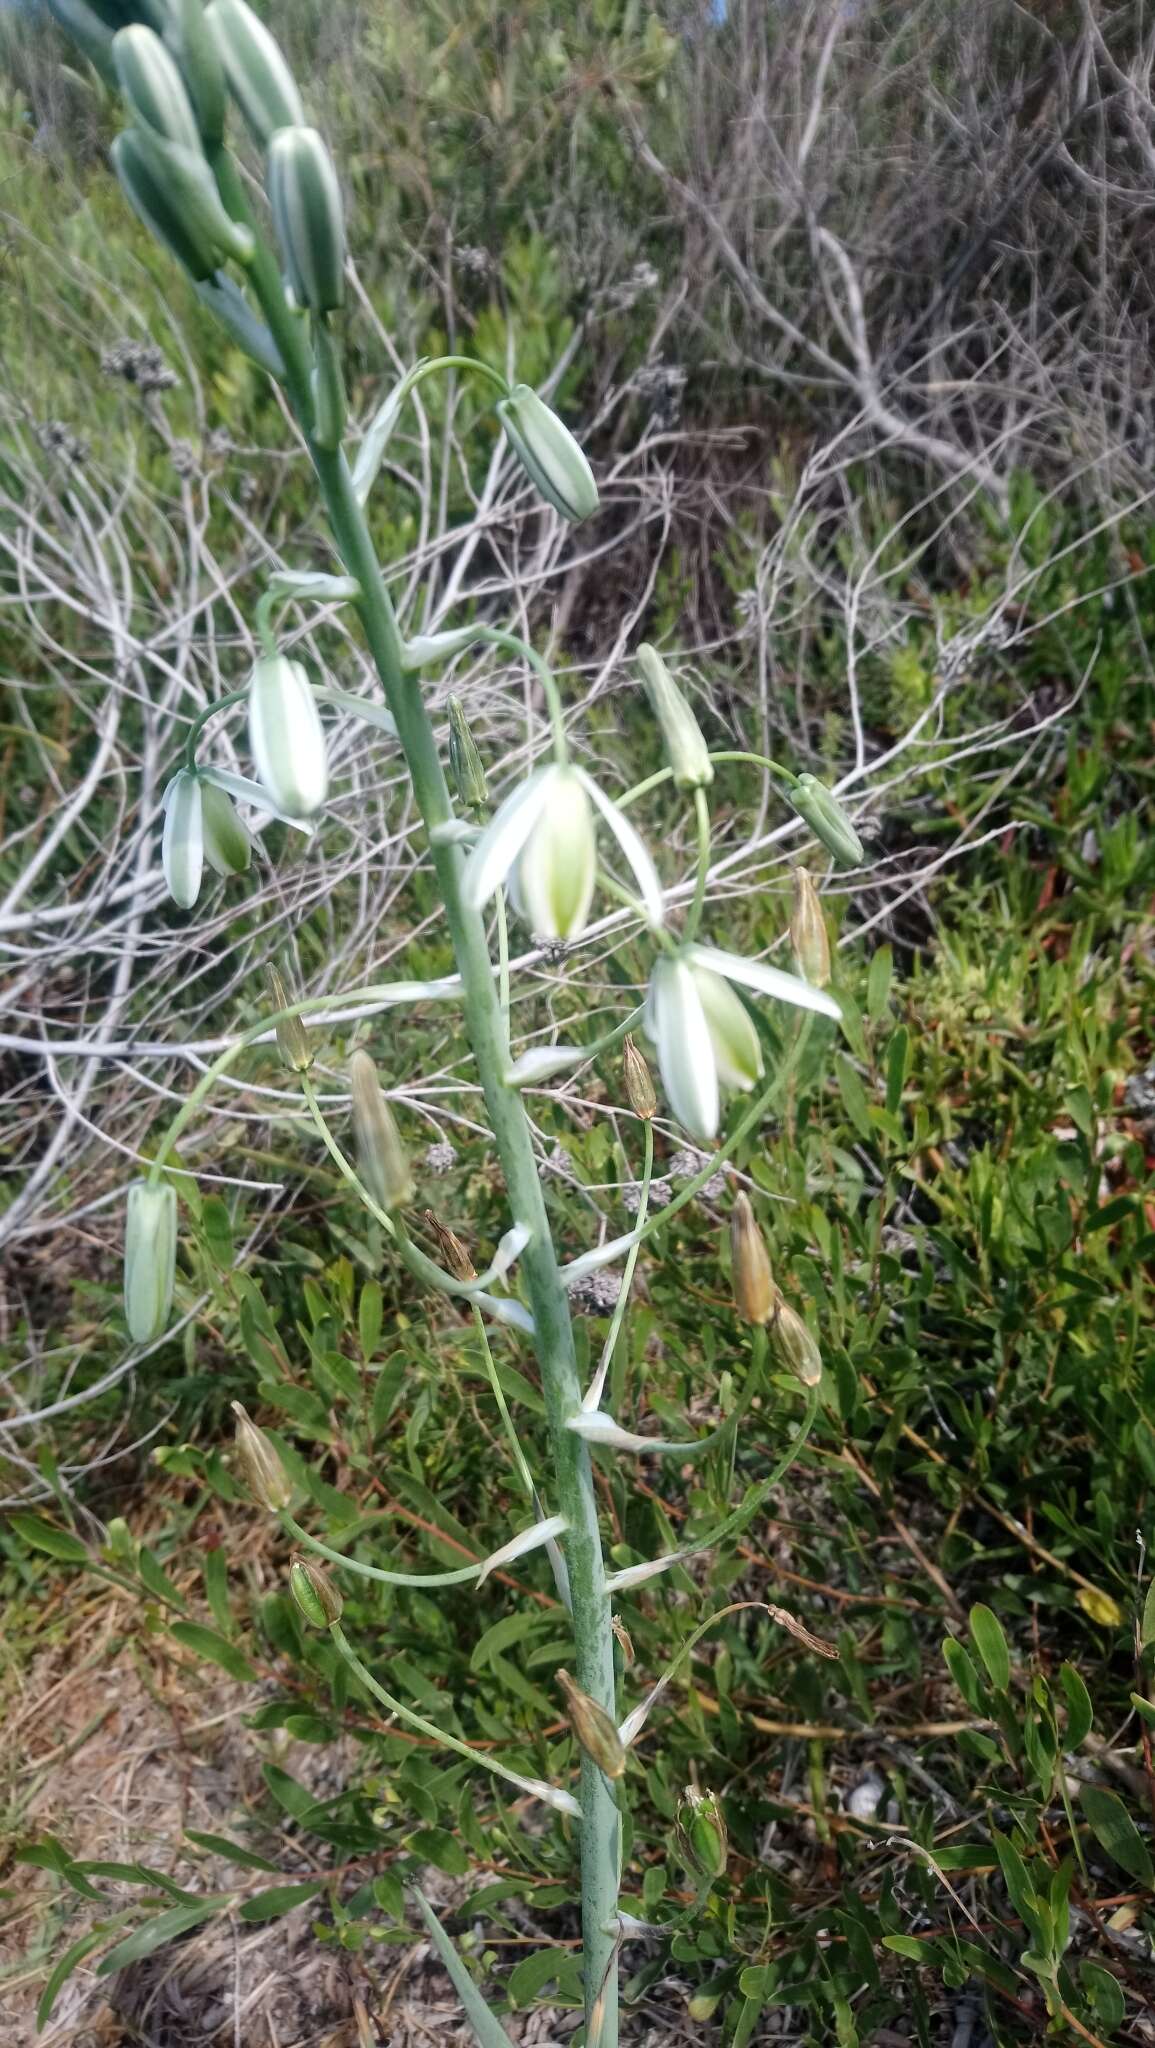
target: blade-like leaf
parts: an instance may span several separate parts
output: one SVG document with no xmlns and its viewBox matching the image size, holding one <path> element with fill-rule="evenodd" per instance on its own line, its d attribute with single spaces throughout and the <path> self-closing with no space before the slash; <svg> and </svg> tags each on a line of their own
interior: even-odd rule
<svg viewBox="0 0 1155 2048">
<path fill-rule="evenodd" d="M 157 1949 L 213 1916 L 230 1903 L 231 1894 L 216 1894 L 192 1904 L 173 1907 L 146 1922 L 102 1958 L 97 1970 L 98 1976 L 107 1976 L 151 1954 Z"/>
<path fill-rule="evenodd" d="M 277 1918 L 316 1896 L 324 1888 L 323 1881 L 303 1881 L 269 1888 L 247 1899 L 239 1909 L 239 1919 L 248 1922 L 257 1922 Z"/>
<path fill-rule="evenodd" d="M 72 1533 L 31 1514 L 16 1512 L 10 1516 L 10 1525 L 26 1544 L 61 1561 L 84 1564 L 90 1560 L 86 1545 Z"/>
<path fill-rule="evenodd" d="M 91 1929 L 66 1950 L 54 1967 L 45 1985 L 37 2007 L 36 2022 L 38 2029 L 45 2028 L 50 2017 L 57 1998 L 66 1980 L 90 1952 L 105 1940 L 111 1930 L 123 1924 L 127 1915 L 122 1914 Z"/>
<path fill-rule="evenodd" d="M 169 1632 L 178 1642 L 199 1656 L 217 1665 L 238 1681 L 252 1680 L 257 1676 L 252 1666 L 240 1649 L 217 1632 L 200 1624 L 189 1622 L 172 1623 Z"/>
<path fill-rule="evenodd" d="M 1081 1803 L 1095 1838 L 1114 1862 L 1144 1885 L 1151 1887 L 1155 1879 L 1151 1856 L 1130 1815 L 1118 1796 L 1103 1786 L 1085 1783 L 1080 1788 Z"/>
<path fill-rule="evenodd" d="M 999 1691 L 1005 1692 L 1009 1689 L 1011 1669 L 1009 1650 L 1002 1627 L 992 1610 L 980 1602 L 971 1608 L 969 1618 L 972 1639 L 986 1669 L 991 1682 Z"/>
<path fill-rule="evenodd" d="M 417 1888 L 415 1896 L 430 1938 L 459 1996 L 467 2019 L 481 2048 L 513 2048 L 511 2038 L 487 2004 L 424 1895 Z"/>
</svg>

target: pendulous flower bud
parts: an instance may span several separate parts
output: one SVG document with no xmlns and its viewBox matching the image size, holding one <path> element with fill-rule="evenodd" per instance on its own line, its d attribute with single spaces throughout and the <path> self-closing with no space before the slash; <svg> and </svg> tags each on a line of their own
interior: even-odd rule
<svg viewBox="0 0 1155 2048">
<path fill-rule="evenodd" d="M 242 1404 L 235 1401 L 231 1405 L 236 1421 L 235 1450 L 248 1492 L 258 1506 L 275 1513 L 290 1506 L 292 1498 L 292 1485 L 281 1459 L 268 1435 L 254 1424 Z"/>
<path fill-rule="evenodd" d="M 168 1323 L 174 1291 L 177 1210 L 176 1193 L 171 1184 L 138 1180 L 128 1190 L 124 1251 L 124 1306 L 129 1333 L 134 1343 L 147 1343 L 161 1335 Z"/>
<path fill-rule="evenodd" d="M 165 40 L 179 66 L 202 138 L 210 144 L 217 144 L 223 139 L 227 101 L 227 93 L 222 62 L 206 20 L 202 0 L 169 0 L 169 14 L 164 30 Z"/>
<path fill-rule="evenodd" d="M 626 1752 L 616 1725 L 609 1713 L 578 1686 L 566 1670 L 558 1669 L 557 1679 L 565 1698 L 568 1717 L 574 1734 L 580 1746 L 606 1776 L 613 1780 L 622 1777 L 626 1768 Z"/>
<path fill-rule="evenodd" d="M 561 516 L 573 523 L 580 522 L 598 509 L 598 492 L 590 466 L 578 442 L 548 405 L 527 384 L 517 384 L 496 408 L 510 442 L 538 492 Z"/>
<path fill-rule="evenodd" d="M 795 867 L 793 871 L 793 905 L 789 928 L 790 939 L 798 971 L 810 985 L 821 988 L 829 984 L 831 977 L 831 956 L 828 930 L 820 899 L 812 877 L 805 868 Z"/>
<path fill-rule="evenodd" d="M 627 1035 L 623 1043 L 623 1068 L 626 1092 L 630 1107 L 639 1118 L 649 1121 L 656 1114 L 657 1098 L 648 1064 L 631 1036 Z"/>
<path fill-rule="evenodd" d="M 298 1610 L 309 1625 L 316 1628 L 326 1628 L 338 1621 L 343 1609 L 342 1597 L 328 1572 L 316 1561 L 298 1554 L 291 1561 L 289 1575 L 290 1590 Z"/>
<path fill-rule="evenodd" d="M 731 1275 L 735 1304 L 742 1318 L 753 1325 L 765 1325 L 773 1316 L 775 1292 L 767 1246 L 747 1195 L 743 1192 L 736 1197 L 730 1218 Z"/>
<path fill-rule="evenodd" d="M 708 786 L 714 780 L 714 770 L 704 738 L 688 702 L 654 648 L 644 643 L 638 647 L 638 661 L 662 735 L 666 753 L 676 786 L 689 789 Z"/>
<path fill-rule="evenodd" d="M 308 1071 L 315 1059 L 304 1020 L 299 1016 L 279 1019 L 275 1026 L 276 1043 L 283 1063 L 289 1071 L 301 1073 Z M 289 998 L 280 975 L 276 969 L 270 969 L 269 980 L 274 1010 L 280 1011 L 289 1008 Z"/>
<path fill-rule="evenodd" d="M 337 173 L 324 140 L 314 127 L 281 127 L 268 142 L 267 187 L 273 221 L 290 288 L 298 305 L 317 314 L 340 308 L 344 297 L 345 235 L 342 198 Z"/>
<path fill-rule="evenodd" d="M 160 137 L 198 154 L 201 148 L 200 132 L 189 96 L 177 65 L 160 38 L 152 29 L 138 22 L 119 30 L 112 43 L 113 57 L 122 93 L 133 115 Z"/>
<path fill-rule="evenodd" d="M 359 1049 L 353 1054 L 350 1064 L 355 1145 L 362 1178 L 381 1210 L 392 1211 L 406 1206 L 413 1201 L 414 1189 L 408 1161 L 395 1121 L 379 1085 L 374 1063 L 366 1051 Z"/>
<path fill-rule="evenodd" d="M 149 129 L 127 129 L 113 141 L 111 155 L 115 171 L 131 207 L 156 238 L 175 256 L 196 283 L 212 278 L 226 259 L 248 262 L 254 248 L 250 231 L 232 221 L 222 205 L 211 173 L 201 154 L 161 138 Z"/>
<path fill-rule="evenodd" d="M 259 778 L 279 810 L 294 818 L 310 816 L 324 804 L 328 785 L 326 749 L 319 713 L 303 666 L 279 654 L 258 659 L 251 676 L 249 699 L 249 729 L 251 746 Z"/>
<path fill-rule="evenodd" d="M 788 793 L 791 804 L 841 868 L 861 867 L 865 860 L 864 846 L 847 813 L 827 786 L 809 772 L 798 777 Z"/>
<path fill-rule="evenodd" d="M 443 1266 L 457 1279 L 466 1283 L 477 1278 L 476 1269 L 466 1246 L 453 1230 L 444 1224 L 432 1209 L 428 1208 L 423 1212 L 425 1221 L 436 1241 Z"/>
<path fill-rule="evenodd" d="M 794 1372 L 802 1385 L 809 1387 L 817 1386 L 822 1378 L 823 1363 L 819 1346 L 805 1321 L 775 1288 L 774 1311 L 769 1327 L 772 1344 L 781 1362 Z"/>
<path fill-rule="evenodd" d="M 278 129 L 303 125 L 304 112 L 293 76 L 275 38 L 245 0 L 211 0 L 204 17 L 223 65 L 228 85 L 255 140 L 265 146 Z"/>
<path fill-rule="evenodd" d="M 597 860 L 594 821 L 584 782 L 570 768 L 553 769 L 549 803 L 543 808 L 529 836 L 517 866 L 515 900 L 535 936 L 563 940 L 576 939 L 585 928 L 595 885 Z"/>
<path fill-rule="evenodd" d="M 449 767 L 459 801 L 468 808 L 476 810 L 485 806 L 488 796 L 487 777 L 480 753 L 467 724 L 460 699 L 452 695 L 448 701 L 449 728 Z"/>
<path fill-rule="evenodd" d="M 201 886 L 204 853 L 203 786 L 195 771 L 183 769 L 169 783 L 163 801 L 162 867 L 169 895 L 181 909 L 190 909 L 195 905 Z"/>
<path fill-rule="evenodd" d="M 223 876 L 239 874 L 246 871 L 250 863 L 252 851 L 252 840 L 229 795 L 214 784 L 200 780 L 200 790 L 204 854 L 216 873 Z"/>
<path fill-rule="evenodd" d="M 678 1849 L 687 1872 L 692 1876 L 712 1882 L 724 1874 L 728 1858 L 728 1836 L 720 1804 L 716 1795 L 689 1787 L 678 1804 L 675 1828 Z"/>
</svg>

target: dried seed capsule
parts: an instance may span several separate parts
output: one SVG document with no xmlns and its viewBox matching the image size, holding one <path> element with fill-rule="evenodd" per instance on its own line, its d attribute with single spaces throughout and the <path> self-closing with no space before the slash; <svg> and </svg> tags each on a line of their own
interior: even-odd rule
<svg viewBox="0 0 1155 2048">
<path fill-rule="evenodd" d="M 135 1182 L 128 1190 L 124 1252 L 124 1305 L 129 1334 L 135 1343 L 148 1343 L 161 1335 L 169 1320 L 174 1290 L 177 1211 L 176 1195 L 171 1183 Z"/>
<path fill-rule="evenodd" d="M 730 1220 L 731 1274 L 735 1302 L 741 1316 L 752 1325 L 764 1325 L 774 1313 L 774 1288 L 770 1261 L 764 1237 L 755 1218 L 751 1204 L 745 1193 L 739 1193 L 735 1200 Z"/>
<path fill-rule="evenodd" d="M 310 816 L 324 804 L 328 785 L 328 770 L 323 728 L 304 666 L 277 654 L 259 659 L 253 668 L 249 693 L 249 735 L 259 778 L 279 810 L 294 818 Z"/>
<path fill-rule="evenodd" d="M 221 60 L 230 89 L 256 141 L 265 146 L 276 130 L 304 123 L 304 112 L 294 78 L 276 40 L 245 0 L 215 0 L 205 9 L 205 20 Z"/>
<path fill-rule="evenodd" d="M 789 928 L 791 943 L 798 969 L 803 978 L 813 986 L 821 988 L 827 986 L 831 977 L 831 957 L 828 931 L 819 896 L 812 877 L 805 868 L 795 867 L 793 874 L 794 901 Z"/>
<path fill-rule="evenodd" d="M 394 1119 L 380 1087 L 373 1062 L 367 1052 L 357 1049 L 350 1062 L 355 1143 L 362 1178 L 380 1208 L 389 1212 L 412 1203 L 414 1190 L 407 1157 Z"/>
<path fill-rule="evenodd" d="M 776 1288 L 774 1298 L 774 1311 L 770 1326 L 771 1339 L 780 1360 L 794 1372 L 803 1386 L 810 1387 L 818 1385 L 822 1377 L 823 1363 L 819 1346 L 805 1321 L 786 1301 Z"/>
<path fill-rule="evenodd" d="M 861 867 L 865 860 L 864 846 L 847 813 L 827 786 L 809 772 L 798 777 L 788 794 L 791 804 L 841 868 Z"/>
<path fill-rule="evenodd" d="M 137 22 L 118 31 L 112 44 L 113 58 L 122 92 L 133 115 L 162 138 L 182 146 L 199 155 L 202 142 L 197 120 L 178 66 L 161 39 L 151 28 Z"/>
<path fill-rule="evenodd" d="M 678 1848 L 687 1872 L 696 1877 L 713 1882 L 724 1874 L 728 1858 L 728 1836 L 720 1804 L 716 1796 L 690 1786 L 679 1801 L 675 1826 Z"/>
<path fill-rule="evenodd" d="M 452 1229 L 445 1225 L 430 1207 L 423 1212 L 425 1221 L 436 1240 L 442 1261 L 447 1270 L 457 1279 L 464 1282 L 472 1281 L 477 1277 L 476 1269 L 468 1250 L 462 1241 Z"/>
<path fill-rule="evenodd" d="M 201 886 L 204 853 L 203 798 L 204 787 L 195 771 L 180 770 L 167 787 L 163 801 L 162 867 L 168 892 L 179 908 L 189 909 L 195 905 Z"/>
<path fill-rule="evenodd" d="M 714 780 L 714 770 L 704 738 L 688 702 L 654 648 L 644 643 L 638 647 L 638 661 L 662 735 L 668 761 L 677 786 L 689 789 L 708 786 Z"/>
<path fill-rule="evenodd" d="M 574 1735 L 582 1748 L 609 1778 L 616 1779 L 623 1775 L 626 1767 L 626 1753 L 615 1723 L 609 1713 L 577 1685 L 568 1672 L 559 1668 L 557 1675 L 558 1682 L 565 1696 L 568 1716 Z"/>
<path fill-rule="evenodd" d="M 449 766 L 459 801 L 469 809 L 479 809 L 486 804 L 488 795 L 486 774 L 480 753 L 467 724 L 459 697 L 451 696 L 448 701 L 449 731 Z"/>
<path fill-rule="evenodd" d="M 235 1448 L 247 1488 L 256 1504 L 272 1512 L 277 1512 L 289 1506 L 292 1498 L 292 1485 L 281 1459 L 267 1434 L 254 1424 L 242 1404 L 235 1401 L 231 1404 L 236 1421 Z"/>
<path fill-rule="evenodd" d="M 291 1560 L 289 1576 L 290 1590 L 299 1611 L 311 1627 L 326 1628 L 340 1619 L 344 1602 L 328 1572 L 313 1559 L 297 1554 Z"/>
<path fill-rule="evenodd" d="M 345 245 L 343 206 L 337 174 L 325 142 L 315 127 L 297 126 L 278 129 L 268 145 L 267 186 L 274 225 L 289 284 L 297 304 L 315 313 L 335 310 L 343 304 Z"/>
<path fill-rule="evenodd" d="M 222 206 L 212 175 L 202 156 L 142 128 L 126 130 L 114 140 L 111 156 L 118 179 L 133 210 L 159 241 L 175 256 L 196 283 L 212 278 L 223 263 L 232 257 L 243 263 L 252 256 L 253 244 L 249 231 L 231 220 Z"/>
<path fill-rule="evenodd" d="M 630 1107 L 639 1118 L 650 1121 L 656 1113 L 657 1099 L 648 1064 L 631 1036 L 627 1035 L 623 1043 L 623 1070 L 627 1097 Z"/>
<path fill-rule="evenodd" d="M 511 443 L 530 479 L 544 499 L 567 520 L 576 524 L 598 510 L 597 486 L 585 454 L 570 431 L 538 394 L 525 384 L 517 384 L 496 408 Z"/>
<path fill-rule="evenodd" d="M 284 1065 L 290 1071 L 301 1073 L 308 1071 L 313 1063 L 314 1055 L 303 1019 L 298 1016 L 279 1019 L 275 1026 L 276 1041 Z M 271 993 L 274 1009 L 280 1011 L 289 1008 L 289 998 L 279 973 L 271 968 L 269 976 Z"/>
<path fill-rule="evenodd" d="M 252 855 L 252 840 L 227 793 L 211 783 L 201 780 L 200 785 L 204 855 L 216 873 L 223 876 L 239 874 L 247 870 Z"/>
</svg>

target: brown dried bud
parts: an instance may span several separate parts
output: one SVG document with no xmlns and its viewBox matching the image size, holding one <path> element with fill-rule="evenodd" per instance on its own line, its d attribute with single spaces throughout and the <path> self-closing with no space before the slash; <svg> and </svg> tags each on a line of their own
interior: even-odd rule
<svg viewBox="0 0 1155 2048">
<path fill-rule="evenodd" d="M 580 1745 L 608 1778 L 616 1779 L 622 1776 L 626 1767 L 626 1753 L 616 1726 L 610 1714 L 579 1687 L 565 1669 L 557 1672 L 558 1682 L 565 1696 L 568 1716 L 575 1736 Z"/>
<path fill-rule="evenodd" d="M 623 1064 L 626 1092 L 630 1107 L 638 1117 L 644 1120 L 652 1119 L 657 1110 L 657 1099 L 650 1071 L 646 1061 L 631 1036 L 626 1036 L 623 1043 Z"/>
<path fill-rule="evenodd" d="M 771 1341 L 780 1360 L 794 1372 L 802 1385 L 809 1387 L 817 1386 L 822 1378 L 823 1362 L 819 1346 L 805 1321 L 786 1301 L 779 1291 L 774 1289 L 774 1316 L 770 1326 Z"/>
<path fill-rule="evenodd" d="M 773 1315 L 775 1292 L 770 1261 L 764 1237 L 756 1221 L 751 1204 L 745 1193 L 738 1193 L 730 1218 L 731 1276 L 734 1299 L 739 1313 L 749 1324 L 760 1325 L 767 1323 Z"/>
<path fill-rule="evenodd" d="M 324 1628 L 339 1620 L 343 1606 L 342 1597 L 328 1572 L 314 1559 L 297 1554 L 291 1560 L 289 1578 L 291 1594 L 303 1618 L 313 1627 Z"/>
<path fill-rule="evenodd" d="M 279 1019 L 275 1027 L 276 1042 L 284 1065 L 289 1071 L 306 1072 L 313 1065 L 314 1057 L 307 1031 L 302 1019 L 298 1016 Z M 277 969 L 270 969 L 269 976 L 270 989 L 274 1010 L 280 1011 L 290 1007 L 290 999 Z"/>
<path fill-rule="evenodd" d="M 235 1401 L 231 1404 L 236 1421 L 235 1450 L 247 1489 L 256 1504 L 273 1513 L 289 1507 L 292 1497 L 292 1485 L 281 1459 L 269 1437 L 253 1422 L 242 1404 Z"/>
<path fill-rule="evenodd" d="M 353 1055 L 350 1064 L 354 1135 L 361 1174 L 370 1193 L 381 1208 L 389 1212 L 405 1206 L 413 1200 L 413 1185 L 408 1162 L 394 1118 L 380 1087 L 373 1061 L 367 1052 L 359 1049 Z"/>
<path fill-rule="evenodd" d="M 423 1213 L 426 1224 L 436 1240 L 442 1261 L 447 1270 L 457 1279 L 464 1282 L 476 1279 L 476 1270 L 468 1250 L 456 1233 L 442 1222 L 431 1208 L 427 1208 Z"/>
<path fill-rule="evenodd" d="M 808 983 L 819 988 L 827 987 L 831 978 L 831 958 L 828 929 L 818 893 L 811 875 L 805 868 L 797 867 L 793 870 L 794 903 L 789 926 L 790 940 L 799 972 Z"/>
</svg>

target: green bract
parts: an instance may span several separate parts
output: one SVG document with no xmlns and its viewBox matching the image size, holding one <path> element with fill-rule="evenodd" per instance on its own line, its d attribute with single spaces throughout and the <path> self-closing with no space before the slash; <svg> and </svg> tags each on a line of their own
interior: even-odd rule
<svg viewBox="0 0 1155 2048">
<path fill-rule="evenodd" d="M 588 462 L 579 444 L 550 407 L 528 385 L 518 384 L 496 407 L 509 439 L 537 490 L 557 512 L 574 524 L 596 512 L 599 502 L 596 484 Z"/>
<path fill-rule="evenodd" d="M 174 1288 L 177 1204 L 172 1184 L 137 1181 L 128 1191 L 124 1254 L 124 1308 L 130 1336 L 135 1343 L 150 1343 L 164 1331 L 169 1318 Z"/>
<path fill-rule="evenodd" d="M 136 118 L 162 138 L 200 154 L 200 132 L 189 96 L 177 65 L 160 38 L 152 29 L 137 23 L 119 31 L 112 42 L 113 57 L 122 92 Z"/>
<path fill-rule="evenodd" d="M 289 286 L 298 305 L 318 313 L 339 309 L 344 299 L 345 232 L 340 187 L 329 151 L 315 127 L 284 127 L 273 135 L 268 148 L 267 187 L 273 220 Z"/>
<path fill-rule="evenodd" d="M 299 126 L 304 122 L 304 112 L 293 76 L 275 38 L 244 0 L 211 0 L 204 16 L 224 69 L 230 91 L 255 139 L 264 146 L 278 129 Z"/>
<path fill-rule="evenodd" d="M 488 794 L 486 773 L 480 754 L 466 721 L 460 699 L 452 695 L 448 701 L 449 726 L 449 767 L 458 798 L 468 808 L 479 809 L 486 803 Z"/>
</svg>

